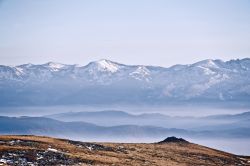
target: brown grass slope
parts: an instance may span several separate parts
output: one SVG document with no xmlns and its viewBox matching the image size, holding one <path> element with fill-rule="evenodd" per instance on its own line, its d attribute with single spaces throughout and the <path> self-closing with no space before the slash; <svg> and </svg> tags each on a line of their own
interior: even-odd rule
<svg viewBox="0 0 250 166">
<path fill-rule="evenodd" d="M 141 143 L 89 143 L 39 136 L 22 136 L 6 135 L 4 136 L 0 136 L 0 165 L 47 165 L 111 165 L 124 166 L 128 165 L 139 166 L 148 165 L 152 166 L 160 165 L 164 166 L 187 165 L 193 166 L 198 165 L 225 165 L 229 166 L 242 165 L 250 165 L 250 157 L 243 156 L 239 156 L 224 152 L 187 142 L 179 142 L 159 143 L 161 144 L 153 143 L 149 144 Z"/>
</svg>

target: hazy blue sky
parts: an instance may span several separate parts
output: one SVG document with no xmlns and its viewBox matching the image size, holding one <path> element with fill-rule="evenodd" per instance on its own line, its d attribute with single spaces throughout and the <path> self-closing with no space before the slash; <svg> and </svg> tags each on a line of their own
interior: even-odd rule
<svg viewBox="0 0 250 166">
<path fill-rule="evenodd" d="M 12 65 L 30 62 L 33 63 L 44 63 L 49 61 L 53 61 L 72 64 L 72 63 L 85 64 L 91 61 L 104 58 L 128 64 L 144 64 L 168 66 L 178 63 L 184 64 L 210 58 L 228 60 L 228 59 L 250 57 L 250 0 L 134 0 L 39 0 L 0 0 L 0 64 L 5 64 Z"/>
</svg>

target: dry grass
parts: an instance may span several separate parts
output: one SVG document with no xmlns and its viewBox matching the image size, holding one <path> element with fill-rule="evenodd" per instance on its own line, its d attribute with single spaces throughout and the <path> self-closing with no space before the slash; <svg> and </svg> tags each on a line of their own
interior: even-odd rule
<svg viewBox="0 0 250 166">
<path fill-rule="evenodd" d="M 17 140 L 30 141 L 34 142 L 34 146 L 31 147 L 26 145 L 0 145 L 0 151 L 13 150 L 17 151 L 22 149 L 29 150 L 35 149 L 38 150 L 45 150 L 49 148 L 53 148 L 58 150 L 68 155 L 73 158 L 79 158 L 85 161 L 92 161 L 92 165 L 122 165 L 120 166 L 129 165 L 137 166 L 148 165 L 152 166 L 157 165 L 167 166 L 184 165 L 188 165 L 192 166 L 199 165 L 241 165 L 250 165 L 250 158 L 246 157 L 238 156 L 209 148 L 202 146 L 190 143 L 176 143 L 154 144 L 133 144 L 123 143 L 125 144 L 117 143 L 97 143 L 99 144 L 112 149 L 113 150 L 97 150 L 89 149 L 85 147 L 81 147 L 68 141 L 54 138 L 37 136 L 11 136 L 0 136 L 0 141 L 6 141 Z"/>
</svg>

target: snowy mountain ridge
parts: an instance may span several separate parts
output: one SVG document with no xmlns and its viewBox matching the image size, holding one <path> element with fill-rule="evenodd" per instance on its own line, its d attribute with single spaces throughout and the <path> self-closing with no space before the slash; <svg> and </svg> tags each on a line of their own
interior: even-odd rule
<svg viewBox="0 0 250 166">
<path fill-rule="evenodd" d="M 170 101 L 203 100 L 240 101 L 244 101 L 250 99 L 250 58 L 238 60 L 231 60 L 225 62 L 221 60 L 205 60 L 189 65 L 176 65 L 168 68 L 151 66 L 137 65 L 126 65 L 103 59 L 98 61 L 91 62 L 85 66 L 75 65 L 70 65 L 52 62 L 38 65 L 30 64 L 25 64 L 13 67 L 9 66 L 0 65 L 0 85 L 1 99 L 6 100 L 20 95 L 26 96 L 30 100 L 31 95 L 43 96 L 45 99 L 47 95 L 56 91 L 57 95 L 53 100 L 60 103 L 68 98 L 77 99 L 73 102 L 81 103 L 96 102 L 108 102 L 127 101 L 129 96 L 133 96 L 136 101 L 141 102 L 163 102 Z"/>
</svg>

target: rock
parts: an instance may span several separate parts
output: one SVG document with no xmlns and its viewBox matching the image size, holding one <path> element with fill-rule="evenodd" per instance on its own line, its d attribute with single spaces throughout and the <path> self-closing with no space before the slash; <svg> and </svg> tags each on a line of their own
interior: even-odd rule
<svg viewBox="0 0 250 166">
<path fill-rule="evenodd" d="M 162 141 L 158 142 L 159 144 L 166 143 L 189 143 L 189 142 L 182 138 L 177 138 L 173 136 L 172 137 L 168 137 Z"/>
</svg>

